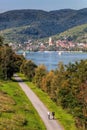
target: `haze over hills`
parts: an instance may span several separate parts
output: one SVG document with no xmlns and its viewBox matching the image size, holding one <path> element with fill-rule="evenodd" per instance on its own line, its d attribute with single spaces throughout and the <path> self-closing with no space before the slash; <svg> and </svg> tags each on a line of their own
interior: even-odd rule
<svg viewBox="0 0 87 130">
<path fill-rule="evenodd" d="M 47 11 L 39 10 L 15 10 L 2 13 L 0 13 L 0 33 L 4 36 L 6 41 L 15 42 L 23 42 L 33 38 L 33 39 L 37 39 L 51 36 L 57 34 L 58 34 L 67 30 L 71 28 L 79 25 L 86 24 L 87 22 L 87 8 L 79 10 L 65 9 L 60 10 L 45 12 Z"/>
</svg>

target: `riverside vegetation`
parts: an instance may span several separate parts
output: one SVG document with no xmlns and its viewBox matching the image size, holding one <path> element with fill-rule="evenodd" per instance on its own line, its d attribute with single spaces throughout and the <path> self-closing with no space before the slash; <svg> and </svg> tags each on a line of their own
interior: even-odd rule
<svg viewBox="0 0 87 130">
<path fill-rule="evenodd" d="M 53 70 L 49 72 L 47 71 L 45 66 L 43 65 L 38 66 L 37 68 L 35 67 L 33 67 L 33 73 L 32 78 L 28 78 L 31 77 L 32 68 L 31 67 L 31 61 L 29 61 L 23 62 L 25 63 L 21 65 L 21 70 L 25 75 L 28 79 L 28 80 L 33 82 L 37 88 L 41 89 L 43 91 L 48 94 L 51 100 L 58 106 L 63 106 L 61 107 L 73 116 L 75 120 L 75 124 L 78 129 L 81 130 L 86 130 L 87 128 L 87 60 L 81 60 L 80 62 L 76 62 L 73 64 L 71 64 L 71 63 L 66 66 L 65 66 L 61 63 L 59 63 L 58 67 L 59 68 L 54 71 Z M 69 123 L 67 129 L 66 130 L 70 129 L 70 125 Z M 32 66 L 34 66 L 34 64 L 32 61 Z M 29 68 L 30 71 L 28 71 L 28 68 Z M 68 123 L 70 122 L 68 120 L 67 124 Z M 27 63 L 29 66 L 27 67 Z M 52 110 L 55 110 L 55 106 L 54 109 Z M 71 127 L 72 130 L 76 130 L 74 129 L 72 129 Z M 30 66 L 29 63 L 29 62 L 30 62 Z M 67 116 L 66 119 L 67 121 Z M 46 101 L 46 98 L 45 99 Z"/>
<path fill-rule="evenodd" d="M 33 107 L 31 103 L 27 98 L 23 91 L 20 88 L 18 84 L 12 77 L 15 72 L 19 71 L 19 67 L 22 62 L 23 58 L 22 56 L 19 56 L 14 53 L 9 46 L 5 45 L 3 45 L 3 40 L 0 36 L 0 130 L 19 130 L 44 130 L 46 129 L 43 122 L 42 121 L 38 115 L 36 111 Z"/>
<path fill-rule="evenodd" d="M 25 104 L 25 107 L 27 107 L 28 100 L 23 102 L 20 98 L 18 100 L 17 96 L 14 96 L 16 93 L 15 92 L 16 90 L 18 96 L 22 98 L 21 89 L 18 94 L 17 87 L 15 91 L 16 84 L 18 83 L 12 82 L 12 80 L 11 80 L 14 73 L 17 72 L 21 71 L 27 78 L 29 82 L 31 82 L 30 86 L 33 87 L 33 90 L 37 89 L 38 92 L 36 92 L 41 98 L 46 104 L 50 110 L 54 110 L 58 114 L 55 116 L 57 116 L 63 126 L 64 126 L 65 130 L 76 130 L 75 126 L 80 130 L 86 130 L 87 128 L 87 60 L 82 60 L 73 64 L 71 64 L 71 63 L 66 66 L 62 65 L 64 64 L 59 62 L 58 69 L 50 71 L 50 72 L 47 71 L 45 66 L 43 65 L 38 66 L 30 60 L 25 59 L 21 56 L 16 55 L 11 49 L 9 46 L 3 44 L 3 40 L 0 36 L 0 79 L 8 81 L 10 78 L 10 82 L 5 83 L 6 81 L 0 82 L 0 93 L 1 98 L 7 100 L 10 104 L 11 106 L 6 105 L 6 101 L 4 104 L 5 104 L 5 109 L 3 109 L 2 104 L 1 106 L 1 110 L 7 110 L 9 111 L 7 112 L 1 111 L 0 114 L 1 124 L 2 122 L 1 127 L 5 128 L 4 127 L 4 122 L 5 117 L 7 122 L 9 125 L 10 123 L 9 127 L 11 126 L 11 121 L 13 124 L 16 128 L 16 124 L 17 123 L 19 127 L 24 126 L 24 130 L 25 128 L 26 130 L 31 127 L 25 125 L 28 123 L 29 125 L 28 119 L 24 118 L 26 117 L 22 115 L 19 115 L 23 112 L 23 108 L 21 109 L 19 108 Z M 63 113 L 62 109 L 60 109 L 61 107 L 66 111 L 72 115 L 73 116 L 68 116 L 68 115 Z M 18 121 L 15 124 L 15 119 L 19 119 L 22 121 L 18 122 Z M 28 118 L 30 116 L 26 114 L 25 110 L 24 109 L 24 113 L 25 113 Z M 33 120 L 36 116 L 34 117 L 35 113 L 32 116 Z M 9 124 L 9 117 L 11 120 Z M 34 120 L 32 122 L 35 126 Z M 29 112 L 32 114 L 31 109 Z M 34 86 L 31 86 L 33 82 Z M 15 113 L 13 117 L 12 116 L 13 113 Z M 42 129 L 45 129 L 44 125 Z M 50 99 L 47 98 L 49 95 Z M 15 93 L 13 95 L 12 97 L 12 93 Z M 20 104 L 17 106 L 17 103 Z M 11 95 L 12 99 L 10 97 Z M 49 101 L 48 102 L 48 103 L 45 102 Z M 26 108 L 29 109 L 29 108 L 30 107 Z M 40 128 L 40 126 L 37 127 Z M 16 107 L 12 107 L 15 106 L 16 106 Z M 17 110 L 20 109 L 19 111 Z M 35 128 L 34 126 L 33 129 Z"/>
</svg>

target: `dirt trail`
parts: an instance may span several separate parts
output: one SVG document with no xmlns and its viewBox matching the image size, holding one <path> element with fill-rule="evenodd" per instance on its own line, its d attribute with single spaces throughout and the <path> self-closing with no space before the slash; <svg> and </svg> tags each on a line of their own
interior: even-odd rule
<svg viewBox="0 0 87 130">
<path fill-rule="evenodd" d="M 49 111 L 41 101 L 29 87 L 23 82 L 21 78 L 16 75 L 14 75 L 15 78 L 18 82 L 20 86 L 27 96 L 28 98 L 31 102 L 35 108 L 42 119 L 47 129 L 48 130 L 64 130 L 62 126 L 60 126 L 60 124 L 55 120 L 51 119 L 49 120 L 47 116 L 47 112 Z"/>
</svg>

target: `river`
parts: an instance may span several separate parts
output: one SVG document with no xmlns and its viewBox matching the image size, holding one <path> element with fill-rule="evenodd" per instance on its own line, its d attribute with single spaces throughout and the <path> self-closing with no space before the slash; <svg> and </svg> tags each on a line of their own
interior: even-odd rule
<svg viewBox="0 0 87 130">
<path fill-rule="evenodd" d="M 38 65 L 43 64 L 47 67 L 47 70 L 52 70 L 53 68 L 53 70 L 57 68 L 59 62 L 64 62 L 62 63 L 67 64 L 71 62 L 72 63 L 74 63 L 76 61 L 80 61 L 81 59 L 84 60 L 82 59 L 87 59 L 87 53 L 75 52 L 63 52 L 61 53 L 52 51 L 50 52 L 27 52 L 25 57 L 27 58 L 25 59 L 31 60 Z"/>
<path fill-rule="evenodd" d="M 53 51 L 50 52 L 48 51 L 44 52 L 26 52 L 26 56 L 25 54 L 26 59 L 31 60 L 38 65 L 43 64 L 47 67 L 47 70 L 52 70 L 53 68 L 53 70 L 57 68 L 59 62 L 64 62 L 62 63 L 67 64 L 71 62 L 72 63 L 74 63 L 76 61 L 80 61 L 81 59 L 84 60 L 82 59 L 87 59 L 87 53 L 79 52 L 63 52 L 61 53 Z"/>
</svg>

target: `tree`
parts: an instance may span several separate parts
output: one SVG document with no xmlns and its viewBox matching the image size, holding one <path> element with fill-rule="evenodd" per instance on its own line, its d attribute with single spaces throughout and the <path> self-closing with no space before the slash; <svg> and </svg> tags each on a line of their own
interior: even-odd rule
<svg viewBox="0 0 87 130">
<path fill-rule="evenodd" d="M 3 41 L 4 39 L 1 35 L 0 38 L 0 46 L 4 45 L 3 44 Z"/>
<path fill-rule="evenodd" d="M 7 45 L 2 45 L 4 46 L 0 46 L 0 78 L 7 80 L 7 79 L 11 79 L 11 78 L 15 72 L 18 72 L 21 64 L 22 64 L 23 60 L 23 57 L 17 55 L 13 52 L 12 48 Z"/>
<path fill-rule="evenodd" d="M 71 112 L 76 119 L 76 124 L 79 129 L 80 127 L 84 130 L 87 129 L 87 122 L 86 124 L 87 120 L 87 60 L 82 60 L 79 62 L 75 62 L 74 64 L 70 64 L 67 66 L 66 73 L 66 78 L 68 82 L 68 84 L 66 85 L 61 86 L 61 88 L 59 92 L 59 95 L 61 99 L 62 106 L 65 108 L 66 105 L 66 107 L 69 111 L 70 112 Z"/>
<path fill-rule="evenodd" d="M 21 72 L 23 72 L 30 82 L 31 81 L 32 81 L 33 78 L 35 74 L 35 70 L 37 67 L 37 66 L 33 61 L 29 60 L 24 60 L 23 64 L 21 66 Z"/>
<path fill-rule="evenodd" d="M 20 67 L 25 59 L 23 56 L 24 55 L 18 55 L 14 53 L 13 55 L 14 63 L 14 70 L 15 72 L 19 72 L 20 71 Z"/>
<path fill-rule="evenodd" d="M 45 66 L 43 65 L 41 65 L 37 67 L 35 71 L 35 75 L 33 81 L 37 87 L 41 88 L 41 85 L 42 79 L 45 75 L 46 77 L 47 71 L 47 70 Z"/>
<path fill-rule="evenodd" d="M 42 89 L 50 95 L 51 95 L 52 91 L 51 88 L 52 90 L 51 85 L 51 83 L 54 78 L 54 73 L 55 72 L 51 71 L 50 72 L 49 71 L 43 79 L 42 80 L 42 84 L 41 82 L 42 86 L 41 84 Z"/>
</svg>

